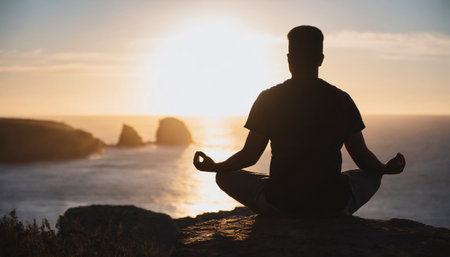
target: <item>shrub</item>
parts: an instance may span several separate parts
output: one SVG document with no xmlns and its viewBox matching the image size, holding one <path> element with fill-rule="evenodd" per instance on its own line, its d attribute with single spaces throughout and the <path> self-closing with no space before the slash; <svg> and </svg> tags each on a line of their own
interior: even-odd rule
<svg viewBox="0 0 450 257">
<path fill-rule="evenodd" d="M 111 229 L 111 224 L 106 228 L 97 228 L 95 232 L 89 232 L 85 229 L 77 221 L 70 223 L 71 232 L 64 235 L 60 235 L 52 229 L 47 219 L 43 220 L 39 226 L 35 219 L 32 223 L 25 224 L 18 220 L 15 210 L 12 210 L 8 216 L 4 216 L 0 221 L 0 256 L 71 256 L 75 257 L 80 256 L 143 256 L 161 256 L 157 245 L 153 242 L 149 242 L 139 243 L 129 238 L 123 236 L 121 229 L 113 233 Z"/>
</svg>

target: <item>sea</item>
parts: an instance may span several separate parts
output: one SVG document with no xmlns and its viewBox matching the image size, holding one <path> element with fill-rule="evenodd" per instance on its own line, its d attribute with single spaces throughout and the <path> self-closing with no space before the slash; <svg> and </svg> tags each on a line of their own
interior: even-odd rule
<svg viewBox="0 0 450 257">
<path fill-rule="evenodd" d="M 14 209 L 21 220 L 31 222 L 35 219 L 39 222 L 46 217 L 54 227 L 57 220 L 68 208 L 95 204 L 134 205 L 145 209 L 168 214 L 174 218 L 197 215 L 201 213 L 232 209 L 241 205 L 221 191 L 215 183 L 214 173 L 197 171 L 192 164 L 195 151 L 203 151 L 217 161 L 224 161 L 243 146 L 248 131 L 243 127 L 246 117 L 242 116 L 227 117 L 177 117 L 185 122 L 192 134 L 194 143 L 186 147 L 149 144 L 140 148 L 107 147 L 102 154 L 95 154 L 87 158 L 64 161 L 23 164 L 0 164 L 0 216 L 7 215 Z M 410 219 L 433 226 L 450 228 L 450 116 L 380 115 L 363 115 L 366 128 L 363 132 L 367 145 L 384 163 L 400 151 L 406 157 L 406 167 L 402 175 L 384 175 L 379 192 L 354 215 L 366 218 L 383 219 L 399 218 Z M 133 126 L 145 141 L 154 141 L 160 116 L 47 116 L 33 118 L 59 121 L 90 132 L 108 144 L 116 144 L 123 124 Z M 247 169 L 268 174 L 271 154 L 269 145 L 257 164 Z M 342 170 L 354 169 L 356 167 L 344 148 Z"/>
</svg>

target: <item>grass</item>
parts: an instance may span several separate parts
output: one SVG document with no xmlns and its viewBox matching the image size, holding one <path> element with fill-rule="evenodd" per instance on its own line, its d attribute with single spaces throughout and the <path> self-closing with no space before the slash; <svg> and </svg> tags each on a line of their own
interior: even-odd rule
<svg viewBox="0 0 450 257">
<path fill-rule="evenodd" d="M 121 229 L 115 232 L 111 232 L 110 225 L 106 228 L 99 228 L 94 232 L 89 232 L 85 229 L 77 222 L 70 223 L 70 233 L 58 233 L 52 229 L 47 219 L 42 220 L 42 224 L 38 224 L 34 219 L 32 223 L 25 224 L 19 220 L 14 209 L 8 216 L 5 215 L 0 221 L 0 256 L 15 256 L 19 257 L 24 256 L 71 256 L 75 257 L 82 256 L 146 256 L 162 256 L 156 244 L 152 242 L 148 242 L 140 243 L 130 238 L 124 237 Z"/>
</svg>

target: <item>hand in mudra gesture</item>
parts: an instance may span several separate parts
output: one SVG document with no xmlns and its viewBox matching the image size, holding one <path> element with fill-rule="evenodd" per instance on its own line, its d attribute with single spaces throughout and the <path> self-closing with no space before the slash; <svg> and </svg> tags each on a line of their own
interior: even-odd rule
<svg viewBox="0 0 450 257">
<path fill-rule="evenodd" d="M 384 169 L 384 174 L 398 174 L 402 172 L 406 164 L 406 162 L 404 156 L 400 153 L 397 154 L 397 155 L 385 164 Z"/>
<path fill-rule="evenodd" d="M 214 160 L 201 151 L 197 151 L 194 156 L 193 163 L 196 168 L 201 171 L 208 171 L 213 172 L 217 171 L 217 165 Z"/>
</svg>

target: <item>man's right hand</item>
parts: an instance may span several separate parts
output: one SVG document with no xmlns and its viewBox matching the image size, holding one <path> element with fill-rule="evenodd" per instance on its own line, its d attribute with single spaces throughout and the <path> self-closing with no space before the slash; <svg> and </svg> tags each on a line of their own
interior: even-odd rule
<svg viewBox="0 0 450 257">
<path fill-rule="evenodd" d="M 201 171 L 208 171 L 213 172 L 217 171 L 217 165 L 212 158 L 211 158 L 204 153 L 200 151 L 197 151 L 194 156 L 194 158 L 193 163 L 196 168 Z M 202 160 L 199 159 L 202 158 Z"/>
<path fill-rule="evenodd" d="M 398 174 L 402 172 L 406 164 L 406 162 L 404 156 L 400 153 L 397 154 L 397 155 L 385 164 L 383 172 L 385 174 Z"/>
</svg>

